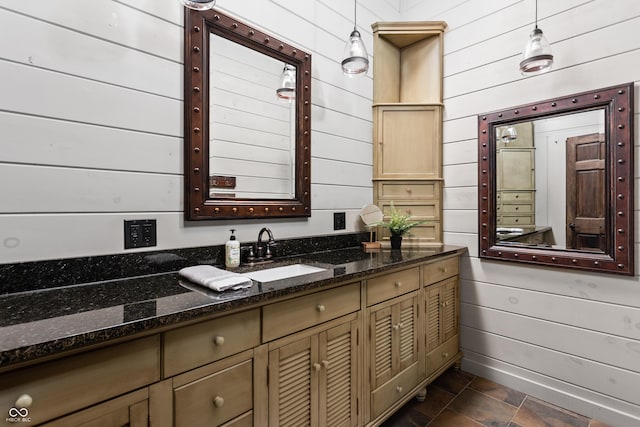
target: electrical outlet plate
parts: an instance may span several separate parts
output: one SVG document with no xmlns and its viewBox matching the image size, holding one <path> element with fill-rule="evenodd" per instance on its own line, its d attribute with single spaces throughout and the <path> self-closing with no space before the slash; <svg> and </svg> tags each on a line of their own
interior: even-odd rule
<svg viewBox="0 0 640 427">
<path fill-rule="evenodd" d="M 345 212 L 334 212 L 334 225 L 333 229 L 336 230 L 342 230 L 346 229 L 346 218 Z"/>
<path fill-rule="evenodd" d="M 125 249 L 157 246 L 156 219 L 146 219 L 144 220 L 124 220 L 124 245 Z"/>
</svg>

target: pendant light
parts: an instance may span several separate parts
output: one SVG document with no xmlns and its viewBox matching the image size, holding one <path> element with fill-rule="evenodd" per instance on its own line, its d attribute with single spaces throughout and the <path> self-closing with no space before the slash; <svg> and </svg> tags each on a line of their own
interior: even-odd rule
<svg viewBox="0 0 640 427">
<path fill-rule="evenodd" d="M 356 27 L 356 18 L 357 0 L 354 0 L 354 28 L 350 35 L 345 47 L 344 58 L 341 64 L 343 73 L 350 77 L 359 76 L 367 73 L 369 65 L 368 55 L 366 49 L 366 48 Z"/>
<path fill-rule="evenodd" d="M 289 64 L 285 64 L 280 79 L 280 84 L 276 92 L 278 99 L 285 102 L 291 102 L 295 97 L 296 75 L 295 77 L 296 69 L 293 65 Z"/>
<path fill-rule="evenodd" d="M 181 4 L 188 8 L 201 11 L 210 9 L 214 7 L 216 0 L 178 0 Z"/>
<path fill-rule="evenodd" d="M 501 141 L 505 144 L 507 144 L 517 139 L 517 133 L 516 129 L 512 126 L 502 127 L 499 137 Z"/>
<path fill-rule="evenodd" d="M 551 52 L 551 48 L 541 29 L 538 28 L 537 21 L 538 9 L 536 0 L 535 5 L 535 27 L 529 37 L 529 40 L 525 48 L 522 61 L 520 63 L 520 70 L 523 75 L 533 75 L 543 73 L 551 69 L 553 61 L 553 56 Z"/>
</svg>

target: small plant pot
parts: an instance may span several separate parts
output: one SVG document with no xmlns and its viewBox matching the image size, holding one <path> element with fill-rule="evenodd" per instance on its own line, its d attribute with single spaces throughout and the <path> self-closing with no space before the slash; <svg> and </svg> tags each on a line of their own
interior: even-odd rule
<svg viewBox="0 0 640 427">
<path fill-rule="evenodd" d="M 396 234 L 392 234 L 390 237 L 391 249 L 401 249 L 401 245 L 403 236 L 401 235 Z"/>
</svg>

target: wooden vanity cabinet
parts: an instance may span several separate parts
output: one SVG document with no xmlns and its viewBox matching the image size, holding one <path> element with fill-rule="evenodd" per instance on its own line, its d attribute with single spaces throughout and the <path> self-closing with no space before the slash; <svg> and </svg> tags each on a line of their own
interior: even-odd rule
<svg viewBox="0 0 640 427">
<path fill-rule="evenodd" d="M 366 285 L 368 330 L 365 352 L 368 362 L 368 382 L 365 386 L 369 400 L 369 419 L 374 421 L 414 389 L 424 378 L 423 362 L 420 361 L 419 343 L 418 339 L 421 328 L 419 322 L 419 299 L 420 291 L 419 268 L 416 267 L 395 272 L 368 279 Z"/>
<path fill-rule="evenodd" d="M 426 327 L 425 334 L 426 360 L 426 373 L 428 380 L 432 380 L 453 364 L 458 363 L 462 356 L 459 350 L 459 297 L 458 274 L 458 258 L 454 257 L 431 264 L 426 265 L 422 268 L 425 285 L 425 302 L 424 306 Z"/>
<path fill-rule="evenodd" d="M 360 283 L 356 282 L 335 288 L 268 305 L 263 308 L 263 337 L 274 340 L 268 343 L 268 377 L 269 427 L 306 425 L 324 427 L 350 427 L 359 425 L 359 363 L 360 297 Z"/>
<path fill-rule="evenodd" d="M 349 427 L 358 425 L 358 386 L 360 382 L 358 376 L 358 357 L 359 315 L 355 313 L 331 322 L 327 325 L 293 335 L 269 344 L 269 426 L 275 427 L 303 425 L 325 427 Z"/>
<path fill-rule="evenodd" d="M 28 413 L 34 425 L 102 427 L 178 427 L 217 426 L 222 427 L 275 426 L 351 427 L 379 425 L 447 368 L 461 359 L 458 343 L 458 254 L 449 257 L 402 268 L 316 291 L 311 291 L 189 324 L 170 328 L 152 335 L 0 374 L 0 403 L 11 409 L 19 395 L 28 391 L 34 397 Z"/>
</svg>

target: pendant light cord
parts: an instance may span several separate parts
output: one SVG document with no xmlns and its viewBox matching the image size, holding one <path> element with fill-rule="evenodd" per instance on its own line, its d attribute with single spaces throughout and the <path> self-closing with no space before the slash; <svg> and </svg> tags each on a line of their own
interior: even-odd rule
<svg viewBox="0 0 640 427">
<path fill-rule="evenodd" d="M 535 0 L 535 27 L 537 30 L 538 26 L 537 24 L 538 18 L 538 0 Z"/>
<path fill-rule="evenodd" d="M 354 0 L 354 31 L 357 30 L 357 0 Z"/>
</svg>

